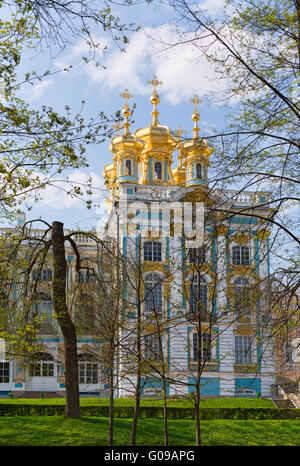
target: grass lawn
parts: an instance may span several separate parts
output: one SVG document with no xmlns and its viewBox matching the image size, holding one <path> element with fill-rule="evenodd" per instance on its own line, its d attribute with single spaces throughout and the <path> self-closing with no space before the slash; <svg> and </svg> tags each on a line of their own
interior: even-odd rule
<svg viewBox="0 0 300 466">
<path fill-rule="evenodd" d="M 84 417 L 78 420 L 66 419 L 62 416 L 36 417 L 0 417 L 0 446 L 84 446 L 107 445 L 108 418 Z M 300 446 L 300 422 L 291 420 L 265 420 L 261 421 L 235 420 L 210 420 L 212 421 L 201 421 L 203 445 L 214 446 Z M 144 419 L 139 421 L 137 439 L 137 445 L 152 446 L 163 446 L 163 421 L 155 419 Z M 195 446 L 194 422 L 187 420 L 171 420 L 169 424 L 169 430 L 170 446 Z M 124 446 L 129 445 L 131 426 L 131 419 L 115 419 L 115 445 Z"/>
<path fill-rule="evenodd" d="M 207 398 L 201 400 L 201 407 L 206 408 L 274 408 L 273 402 L 269 399 L 241 398 Z M 17 399 L 0 399 L 0 403 L 11 404 L 54 404 L 65 405 L 65 398 L 33 399 L 25 399 L 19 398 Z M 81 398 L 80 401 L 81 406 L 87 405 L 92 406 L 90 405 L 100 406 L 104 405 L 108 406 L 109 402 L 108 398 Z M 173 407 L 173 406 L 182 407 L 192 407 L 193 405 L 190 400 L 176 399 L 168 399 L 168 406 Z M 141 399 L 141 406 L 162 406 L 162 400 L 156 399 Z M 115 399 L 115 406 L 134 406 L 134 399 Z"/>
</svg>

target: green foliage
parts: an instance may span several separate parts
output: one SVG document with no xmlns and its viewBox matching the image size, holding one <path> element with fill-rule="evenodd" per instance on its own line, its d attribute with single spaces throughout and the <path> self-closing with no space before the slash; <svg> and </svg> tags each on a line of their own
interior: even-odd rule
<svg viewBox="0 0 300 466">
<path fill-rule="evenodd" d="M 247 420 L 280 419 L 300 419 L 300 409 L 257 408 L 200 408 L 199 412 L 201 420 L 224 419 L 242 419 Z M 64 414 L 64 406 L 59 404 L 40 404 L 31 402 L 31 404 L 11 403 L 0 403 L 0 416 L 55 416 Z M 81 415 L 90 417 L 109 417 L 109 405 L 85 405 L 80 406 Z M 167 410 L 169 420 L 175 419 L 179 420 L 190 419 L 194 419 L 195 415 L 193 407 L 168 407 Z M 141 405 L 139 415 L 139 419 L 163 419 L 163 408 L 160 406 L 149 406 Z M 115 405 L 114 410 L 114 418 L 133 418 L 134 406 L 126 406 Z"/>
<path fill-rule="evenodd" d="M 18 68 L 23 53 L 37 47 L 41 35 L 45 37 L 45 23 L 51 28 L 45 19 L 50 19 L 55 10 L 55 5 L 39 6 L 34 2 L 12 2 L 0 2 L 0 10 L 9 7 L 11 14 L 8 20 L 0 19 L 0 80 L 1 88 L 0 111 L 1 115 L 0 140 L 0 170 L 1 184 L 0 189 L 1 215 L 8 216 L 11 210 L 29 198 L 33 201 L 39 199 L 40 193 L 47 185 L 54 182 L 57 175 L 70 168 L 75 169 L 88 166 L 85 153 L 88 145 L 101 142 L 109 132 L 107 128 L 110 119 L 102 112 L 87 121 L 83 118 L 85 102 L 81 102 L 81 109 L 76 113 L 72 114 L 69 106 L 66 106 L 66 114 L 58 114 L 52 107 L 42 106 L 39 110 L 21 98 L 19 93 L 23 86 L 39 81 L 51 73 L 48 69 L 39 77 L 35 71 L 26 71 L 23 84 L 17 80 Z M 70 28 L 73 20 L 76 16 L 76 12 L 69 9 L 69 20 L 68 16 L 68 5 L 60 2 L 57 7 L 63 16 L 63 21 L 69 21 Z M 118 29 L 118 20 L 110 17 L 103 19 L 104 29 L 114 28 Z M 83 196 L 83 190 L 77 186 L 75 190 L 70 184 L 70 195 Z M 82 5 L 81 15 L 87 15 L 87 9 Z"/>
</svg>

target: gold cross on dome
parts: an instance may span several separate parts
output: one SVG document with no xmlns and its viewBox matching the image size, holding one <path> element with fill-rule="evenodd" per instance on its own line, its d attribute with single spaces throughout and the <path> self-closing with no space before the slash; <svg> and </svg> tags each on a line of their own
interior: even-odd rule
<svg viewBox="0 0 300 466">
<path fill-rule="evenodd" d="M 128 93 L 128 89 L 125 89 L 124 93 L 119 95 L 121 96 L 120 97 L 124 98 L 125 100 L 125 106 L 128 106 L 128 100 L 129 98 L 133 98 L 133 95 L 132 95 Z"/>
<path fill-rule="evenodd" d="M 153 85 L 153 93 L 156 94 L 157 92 L 157 88 L 156 90 L 157 85 L 162 85 L 163 83 L 162 81 L 158 81 L 156 75 L 154 75 L 152 81 L 148 81 L 148 85 L 149 84 Z"/>
<path fill-rule="evenodd" d="M 197 105 L 201 103 L 202 103 L 204 102 L 200 99 L 199 98 L 197 94 L 195 94 L 193 99 L 190 99 L 189 102 L 194 103 L 195 107 L 195 110 L 193 111 L 197 112 Z"/>
<path fill-rule="evenodd" d="M 120 122 L 116 122 L 115 126 L 114 124 L 113 126 L 114 130 L 115 128 L 117 132 L 117 135 L 119 135 L 119 130 L 123 127 L 118 123 Z"/>
<path fill-rule="evenodd" d="M 186 131 L 182 129 L 182 127 L 183 126 L 179 125 L 178 129 L 173 132 L 180 137 L 184 134 L 186 134 Z"/>
</svg>

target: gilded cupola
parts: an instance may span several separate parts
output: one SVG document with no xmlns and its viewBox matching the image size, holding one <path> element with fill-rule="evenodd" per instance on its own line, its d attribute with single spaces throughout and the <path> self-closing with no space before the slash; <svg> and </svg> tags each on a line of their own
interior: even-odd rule
<svg viewBox="0 0 300 466">
<path fill-rule="evenodd" d="M 172 159 L 172 155 L 180 139 L 168 126 L 160 125 L 158 118 L 159 113 L 157 109 L 160 99 L 157 90 L 157 86 L 163 84 L 154 76 L 152 81 L 147 82 L 153 86 L 153 92 L 149 100 L 153 106 L 152 117 L 152 121 L 150 125 L 144 128 L 139 129 L 135 131 L 135 137 L 144 142 L 144 147 L 140 154 L 141 170 L 141 174 L 140 183 L 149 185 L 166 185 L 173 184 L 173 179 L 171 169 Z"/>
<path fill-rule="evenodd" d="M 182 151 L 181 148 L 181 144 L 183 143 L 179 143 L 178 146 L 178 153 L 179 151 L 178 160 L 178 165 L 176 168 L 172 168 L 172 174 L 174 182 L 175 185 L 184 186 L 186 186 L 186 170 L 184 166 L 184 161 L 185 155 Z M 181 124 L 178 129 L 178 130 L 174 131 L 181 140 L 182 135 L 187 133 L 186 132 L 186 131 L 182 129 Z"/>
<path fill-rule="evenodd" d="M 130 125 L 129 120 L 131 113 L 128 103 L 128 99 L 134 96 L 129 94 L 127 89 L 125 89 L 124 93 L 119 95 L 125 99 L 125 104 L 122 111 L 124 118 L 123 126 L 124 130 L 122 135 L 117 134 L 111 141 L 109 149 L 114 155 L 113 160 L 115 165 L 116 177 L 116 185 L 126 182 L 129 183 L 138 183 L 139 179 L 138 169 L 140 153 L 144 146 L 144 142 L 140 139 L 130 133 L 129 129 Z"/>
<path fill-rule="evenodd" d="M 192 120 L 194 121 L 193 133 L 193 138 L 180 143 L 178 148 L 181 160 L 183 160 L 182 164 L 185 168 L 186 172 L 186 186 L 202 186 L 200 185 L 208 186 L 207 170 L 209 165 L 209 158 L 214 149 L 209 147 L 206 140 L 199 137 L 199 132 L 198 121 L 200 120 L 200 116 L 197 107 L 198 104 L 202 102 L 196 94 L 193 99 L 190 100 L 195 106 L 192 116 Z"/>
</svg>

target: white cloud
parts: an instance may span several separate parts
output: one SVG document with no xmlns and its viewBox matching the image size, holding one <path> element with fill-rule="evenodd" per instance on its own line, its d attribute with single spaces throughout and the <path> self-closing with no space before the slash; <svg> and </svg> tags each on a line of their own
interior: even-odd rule
<svg viewBox="0 0 300 466">
<path fill-rule="evenodd" d="M 103 188 L 104 184 L 103 178 L 93 172 L 87 173 L 77 170 L 70 174 L 66 181 L 52 180 L 41 193 L 41 199 L 39 202 L 39 207 L 50 207 L 57 211 L 64 209 L 74 208 L 79 209 L 86 209 L 85 202 L 87 199 L 91 199 L 93 204 L 101 197 L 101 189 Z M 71 194 L 72 190 L 76 185 L 83 190 L 84 194 L 82 197 Z M 88 181 L 91 177 L 92 181 L 91 185 L 92 189 L 92 194 L 87 196 L 86 191 L 88 189 Z"/>
<path fill-rule="evenodd" d="M 70 65 L 74 68 L 76 73 L 83 73 L 86 65 L 82 58 L 83 57 L 91 58 L 90 54 L 92 49 L 88 42 L 82 38 L 77 44 L 75 44 L 65 56 L 54 61 L 55 66 L 60 70 L 66 70 L 66 75 L 67 77 Z M 99 58 L 104 59 L 104 52 L 105 48 L 109 46 L 109 42 L 107 38 L 103 37 L 94 37 L 94 43 L 98 45 L 95 51 Z"/>
<path fill-rule="evenodd" d="M 82 54 L 87 51 L 87 45 L 82 41 L 72 48 L 69 55 L 61 61 L 60 65 L 74 63 L 78 73 L 86 73 L 91 83 L 99 85 L 100 92 L 107 92 L 111 89 L 122 89 L 127 86 L 135 95 L 145 95 L 151 92 L 147 82 L 155 73 L 164 86 L 159 87 L 159 92 L 171 105 L 175 105 L 190 98 L 195 94 L 210 101 L 211 105 L 218 106 L 228 104 L 235 105 L 242 97 L 236 96 L 226 101 L 227 92 L 230 88 L 229 76 L 217 74 L 214 64 L 206 58 L 204 49 L 210 44 L 210 53 L 217 53 L 218 59 L 227 57 L 227 51 L 205 34 L 196 40 L 194 34 L 174 28 L 170 23 L 155 27 L 142 29 L 131 36 L 126 52 L 123 52 L 107 42 L 107 38 L 98 37 L 98 41 L 108 46 L 108 52 L 104 55 L 100 52 L 99 58 L 103 66 L 95 66 L 93 60 L 83 66 L 81 59 Z M 241 41 L 254 40 L 246 31 L 233 35 L 227 28 L 222 29 L 223 36 L 234 42 L 234 47 L 238 48 Z M 220 9 L 223 5 L 223 0 L 213 0 L 211 4 L 206 0 L 199 6 Z M 261 42 L 266 38 L 260 38 Z"/>
<path fill-rule="evenodd" d="M 203 0 L 199 5 L 200 8 L 206 13 L 211 14 L 215 14 L 217 10 L 223 9 L 225 6 L 225 0 Z"/>
<path fill-rule="evenodd" d="M 146 28 L 137 32 L 131 38 L 125 53 L 116 48 L 106 55 L 101 57 L 104 67 L 96 67 L 92 61 L 86 65 L 80 67 L 80 72 L 86 72 L 91 82 L 103 84 L 102 88 L 118 89 L 129 87 L 131 92 L 142 95 L 149 94 L 150 90 L 147 80 L 155 74 L 163 81 L 163 86 L 159 88 L 159 93 L 164 95 L 169 102 L 174 105 L 182 100 L 186 100 L 196 93 L 200 96 L 207 96 L 213 93 L 224 89 L 226 85 L 225 81 L 218 80 L 211 65 L 197 47 L 190 44 L 183 44 L 176 46 L 169 46 L 177 40 L 176 32 L 167 24 L 156 28 Z M 72 61 L 80 58 L 85 48 L 81 41 L 72 50 L 68 56 L 56 65 L 65 66 Z"/>
<path fill-rule="evenodd" d="M 54 84 L 53 80 L 49 79 L 44 79 L 46 80 L 43 80 L 34 86 L 32 88 L 30 92 L 30 98 L 31 100 L 35 100 L 41 97 L 45 90 L 50 87 Z"/>
</svg>

